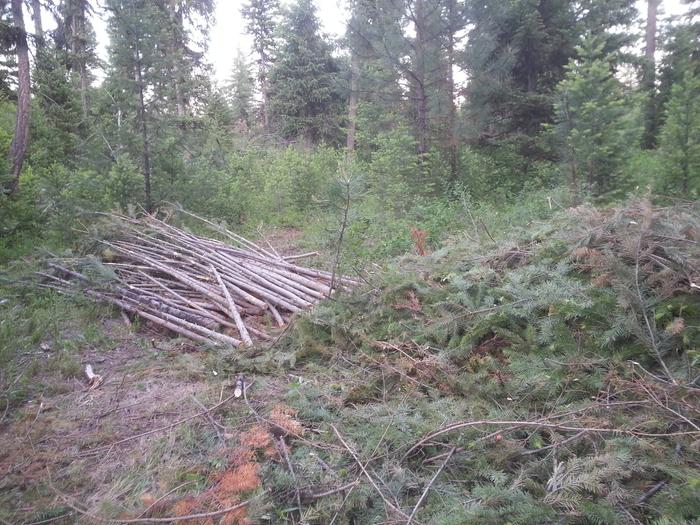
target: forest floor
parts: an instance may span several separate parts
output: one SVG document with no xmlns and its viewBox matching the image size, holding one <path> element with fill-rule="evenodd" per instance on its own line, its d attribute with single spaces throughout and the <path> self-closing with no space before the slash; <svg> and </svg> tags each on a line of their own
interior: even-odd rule
<svg viewBox="0 0 700 525">
<path fill-rule="evenodd" d="M 300 315 L 278 339 L 263 346 L 223 351 L 173 338 L 145 322 L 127 321 L 115 310 L 34 290 L 6 287 L 8 299 L 0 305 L 0 409 L 0 522 L 13 524 L 134 523 L 242 524 L 246 523 L 335 524 L 625 524 L 686 525 L 698 523 L 700 478 L 700 295 L 692 285 L 699 281 L 700 216 L 695 208 L 654 209 L 644 202 L 613 210 L 574 209 L 555 220 L 533 223 L 484 243 L 461 240 L 425 256 L 408 256 L 362 274 L 365 285 Z M 299 230 L 266 233 L 265 237 L 283 253 L 301 251 Z M 92 389 L 83 372 L 88 363 L 104 380 Z M 244 396 L 235 397 L 234 386 L 241 375 L 245 380 Z"/>
</svg>

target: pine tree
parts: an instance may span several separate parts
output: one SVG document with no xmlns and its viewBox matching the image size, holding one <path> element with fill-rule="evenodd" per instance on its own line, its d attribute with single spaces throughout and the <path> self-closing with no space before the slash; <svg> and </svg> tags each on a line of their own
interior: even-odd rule
<svg viewBox="0 0 700 525">
<path fill-rule="evenodd" d="M 17 59 L 17 101 L 14 132 L 10 149 L 10 158 L 11 166 L 8 181 L 3 180 L 0 186 L 0 191 L 11 195 L 19 191 L 19 181 L 29 142 L 30 94 L 31 85 L 30 74 L 29 51 L 23 13 L 23 5 L 21 0 L 11 0 L 10 7 L 12 18 L 10 37 Z"/>
<path fill-rule="evenodd" d="M 158 27 L 160 17 L 155 5 L 138 0 L 111 0 L 106 4 L 110 14 L 109 22 L 110 48 L 110 66 L 105 84 L 111 95 L 119 117 L 117 123 L 118 141 L 135 157 L 141 157 L 144 185 L 145 207 L 149 212 L 153 207 L 152 184 L 152 136 L 150 132 L 153 111 L 147 110 L 146 99 L 148 91 L 154 90 L 158 80 L 157 73 L 168 69 L 166 64 L 160 63 L 164 58 L 158 51 L 162 48 L 163 36 Z M 122 129 L 122 124 L 128 124 L 128 132 Z"/>
<path fill-rule="evenodd" d="M 661 179 L 660 189 L 667 193 L 678 193 L 686 198 L 698 198 L 700 194 L 700 76 L 696 75 L 687 71 L 682 81 L 673 87 L 672 94 L 667 106 L 666 122 L 661 132 L 660 148 L 664 160 L 665 174 Z"/>
<path fill-rule="evenodd" d="M 600 37 L 590 37 L 576 50 L 579 57 L 568 64 L 565 78 L 556 88 L 557 98 L 555 105 L 557 119 L 557 127 L 573 190 L 578 192 L 581 183 L 585 182 L 586 189 L 596 194 L 601 194 L 611 189 L 624 160 L 625 153 L 634 141 L 635 127 L 631 126 L 628 117 L 631 105 L 624 97 L 621 84 L 612 73 L 613 56 L 603 54 L 604 42 Z"/>
<path fill-rule="evenodd" d="M 566 64 L 576 55 L 576 46 L 584 34 L 593 34 L 602 41 L 602 55 L 611 54 L 616 61 L 620 59 L 619 49 L 630 42 L 630 34 L 618 30 L 632 22 L 636 12 L 633 0 L 622 0 L 570 2 L 566 0 L 517 0 L 507 3 L 472 0 L 468 2 L 468 17 L 471 25 L 464 57 L 464 65 L 470 77 L 467 95 L 470 134 L 472 139 L 482 144 L 497 143 L 510 139 L 522 141 L 521 151 L 531 156 L 545 155 L 534 139 L 542 128 L 542 124 L 551 122 L 554 116 L 553 97 L 555 87 L 564 77 Z"/>
<path fill-rule="evenodd" d="M 342 99 L 338 86 L 339 67 L 331 53 L 331 46 L 321 33 L 314 5 L 312 0 L 300 0 L 285 14 L 283 44 L 270 76 L 271 114 L 276 126 L 286 139 L 299 138 L 310 144 L 325 141 L 337 144 L 340 138 Z"/>
<path fill-rule="evenodd" d="M 663 37 L 662 42 L 663 57 L 660 68 L 657 110 L 663 117 L 665 107 L 671 97 L 673 86 L 682 82 L 687 71 L 695 75 L 700 75 L 700 2 L 696 1 L 692 2 L 687 2 L 690 6 L 688 16 L 682 19 L 680 23 L 671 26 Z"/>
<path fill-rule="evenodd" d="M 239 48 L 233 64 L 231 79 L 228 84 L 227 89 L 232 111 L 232 117 L 234 122 L 242 124 L 246 129 L 250 129 L 252 123 L 252 105 L 254 90 L 254 82 L 250 66 Z"/>
<path fill-rule="evenodd" d="M 65 52 L 68 70 L 70 71 L 73 82 L 80 95 L 81 106 L 84 120 L 87 116 L 89 108 L 89 89 L 93 79 L 91 71 L 98 63 L 96 48 L 96 37 L 88 16 L 93 11 L 89 0 L 62 0 L 57 9 L 58 16 L 58 27 L 56 37 L 57 47 Z"/>
<path fill-rule="evenodd" d="M 645 111 L 645 125 L 642 146 L 647 149 L 653 148 L 656 142 L 656 134 L 658 125 L 657 112 L 656 73 L 656 60 L 655 56 L 656 52 L 657 30 L 657 12 L 661 0 L 647 0 L 647 16 L 645 36 L 644 61 L 642 65 L 642 72 L 641 87 L 645 92 L 647 99 Z"/>
<path fill-rule="evenodd" d="M 262 98 L 261 108 L 263 127 L 267 134 L 270 130 L 270 103 L 269 72 L 274 60 L 276 45 L 274 34 L 277 26 L 277 19 L 279 12 L 279 0 L 250 0 L 241 8 L 241 14 L 247 21 L 247 31 L 253 38 L 253 48 L 256 55 L 257 77 Z"/>
<path fill-rule="evenodd" d="M 11 12 L 9 6 L 6 2 L 0 2 L 0 96 L 10 98 L 13 96 L 12 79 L 16 71 L 16 59 L 14 51 L 14 32 Z"/>
</svg>

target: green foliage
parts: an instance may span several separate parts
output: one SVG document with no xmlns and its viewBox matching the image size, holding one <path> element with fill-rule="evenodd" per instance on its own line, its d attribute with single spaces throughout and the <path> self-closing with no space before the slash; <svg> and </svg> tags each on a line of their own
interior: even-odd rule
<svg viewBox="0 0 700 525">
<path fill-rule="evenodd" d="M 417 518 L 429 523 L 626 524 L 631 516 L 644 523 L 666 518 L 682 523 L 693 518 L 698 502 L 689 498 L 695 485 L 693 437 L 686 436 L 679 454 L 676 436 L 649 438 L 624 434 L 627 429 L 661 432 L 676 429 L 677 419 L 649 406 L 647 392 L 662 385 L 648 374 L 665 374 L 655 354 L 640 308 L 653 316 L 654 339 L 660 344 L 675 340 L 662 355 L 680 383 L 697 377 L 698 367 L 688 359 L 698 342 L 699 301 L 686 287 L 674 284 L 697 253 L 696 246 L 683 241 L 681 230 L 694 231 L 698 220 L 696 207 L 653 209 L 643 202 L 605 213 L 585 207 L 556 214 L 543 224 L 535 221 L 504 239 L 495 231 L 500 243 L 457 240 L 428 257 L 405 257 L 383 272 L 367 274 L 370 286 L 321 305 L 303 318 L 283 351 L 299 355 L 298 373 L 306 379 L 294 388 L 287 401 L 318 428 L 332 422 L 385 490 L 409 509 L 438 468 L 448 449 L 461 447 L 432 485 Z M 426 434 L 453 421 L 498 420 L 536 421 L 562 411 L 569 426 L 621 429 L 619 433 L 586 433 L 586 438 L 560 429 L 485 426 L 465 428 L 431 440 L 417 457 L 403 457 L 404 451 Z M 382 520 L 381 501 L 373 491 L 360 493 L 363 506 L 346 506 L 340 515 L 370 523 Z M 323 459 L 342 479 L 352 481 L 357 472 L 347 455 L 325 450 Z M 675 261 L 671 270 L 644 264 L 635 278 L 636 250 Z M 320 503 L 314 509 L 322 523 L 335 513 L 337 506 Z M 664 493 L 642 505 L 640 498 L 662 479 Z M 605 334 L 624 319 L 630 330 L 613 338 Z M 304 472 L 311 479 L 322 479 L 319 467 Z M 641 248 L 636 247 L 641 230 L 630 223 L 645 223 Z M 332 382 L 311 380 L 317 373 L 332 378 Z M 645 407 L 621 408 L 628 402 L 642 403 Z M 639 286 L 642 298 L 631 296 Z M 683 403 L 678 396 L 667 403 Z"/>
<path fill-rule="evenodd" d="M 599 195 L 614 189 L 619 182 L 620 172 L 631 145 L 637 144 L 640 128 L 634 118 L 630 118 L 631 102 L 624 97 L 621 83 L 613 76 L 611 67 L 612 55 L 604 55 L 603 41 L 590 36 L 582 47 L 578 48 L 579 59 L 569 63 L 565 78 L 557 88 L 558 99 L 556 105 L 558 124 L 556 128 L 562 144 L 562 154 L 572 187 L 577 189 L 584 183 L 587 190 Z"/>
<path fill-rule="evenodd" d="M 667 106 L 666 120 L 661 132 L 660 143 L 661 155 L 664 163 L 663 176 L 658 179 L 658 190 L 666 194 L 677 194 L 687 198 L 697 198 L 700 194 L 700 76 L 687 73 L 679 84 L 674 85 Z"/>
<path fill-rule="evenodd" d="M 283 42 L 270 76 L 271 110 L 272 118 L 284 138 L 301 138 L 309 144 L 315 144 L 321 142 L 338 143 L 342 100 L 337 82 L 339 68 L 331 52 L 331 47 L 320 32 L 320 27 L 312 0 L 298 0 L 285 15 L 282 34 Z"/>
<path fill-rule="evenodd" d="M 233 64 L 230 81 L 228 86 L 228 96 L 231 106 L 232 117 L 234 121 L 242 125 L 244 130 L 249 130 L 253 123 L 253 110 L 252 106 L 254 90 L 254 84 L 251 69 L 244 56 L 241 50 L 239 49 Z"/>
</svg>

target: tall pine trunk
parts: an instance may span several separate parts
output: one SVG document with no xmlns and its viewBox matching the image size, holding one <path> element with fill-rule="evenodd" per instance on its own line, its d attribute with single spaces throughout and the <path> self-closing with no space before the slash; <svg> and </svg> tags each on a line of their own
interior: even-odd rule
<svg viewBox="0 0 700 525">
<path fill-rule="evenodd" d="M 135 38 L 135 73 L 139 97 L 139 108 L 138 115 L 143 145 L 143 167 L 145 200 L 145 208 L 148 213 L 153 212 L 153 204 L 151 186 L 151 166 L 150 143 L 146 118 L 146 114 L 141 55 L 138 37 Z"/>
<path fill-rule="evenodd" d="M 176 102 L 176 113 L 179 121 L 179 125 L 182 126 L 182 120 L 185 116 L 186 110 L 186 105 L 182 87 L 183 81 L 180 69 L 180 59 L 183 54 L 183 45 L 181 36 L 183 29 L 183 23 L 181 11 L 178 7 L 178 0 L 170 0 L 169 13 L 171 25 L 170 54 L 172 70 L 172 78 Z"/>
<path fill-rule="evenodd" d="M 267 66 L 266 62 L 267 58 L 263 56 L 260 60 L 258 78 L 260 83 L 262 99 L 261 110 L 262 108 L 263 126 L 265 134 L 270 134 L 270 125 L 269 108 L 270 104 L 269 85 Z"/>
<path fill-rule="evenodd" d="M 656 136 L 658 125 L 657 110 L 658 99 L 657 101 L 655 82 L 656 80 L 656 63 L 655 58 L 656 46 L 658 6 L 661 4 L 661 0 L 647 0 L 647 15 L 645 37 L 645 44 L 643 70 L 642 86 L 648 97 L 645 110 L 644 121 L 644 133 L 642 141 L 644 149 L 650 149 L 654 147 L 656 143 Z"/>
<path fill-rule="evenodd" d="M 447 59 L 446 82 L 448 98 L 448 116 L 447 120 L 448 132 L 448 155 L 450 170 L 450 177 L 453 182 L 457 181 L 459 168 L 459 156 L 456 121 L 455 84 L 453 70 L 454 64 L 455 32 L 452 25 L 455 15 L 455 0 L 449 0 L 448 13 L 449 20 L 447 50 Z"/>
<path fill-rule="evenodd" d="M 32 17 L 34 24 L 34 30 L 37 48 L 38 49 L 43 47 L 44 43 L 44 35 L 42 22 L 41 15 L 41 7 L 40 0 L 31 0 L 31 5 Z"/>
<path fill-rule="evenodd" d="M 27 40 L 22 8 L 22 0 L 11 0 L 11 9 L 15 34 L 15 44 L 18 68 L 18 82 L 17 107 L 14 133 L 10 149 L 11 168 L 10 179 L 4 191 L 11 195 L 16 193 L 19 188 L 19 180 L 27 149 L 29 137 L 30 99 L 30 67 Z"/>
<path fill-rule="evenodd" d="M 88 115 L 89 104 L 88 97 L 89 82 L 87 66 L 86 49 L 86 25 L 87 9 L 86 0 L 76 0 L 72 3 L 71 20 L 71 62 L 73 71 L 77 74 L 82 114 L 83 118 L 86 119 Z"/>
<path fill-rule="evenodd" d="M 350 94 L 348 109 L 348 119 L 347 140 L 346 144 L 348 160 L 354 158 L 358 108 L 359 96 L 360 57 L 354 50 L 351 56 L 351 71 Z"/>
<path fill-rule="evenodd" d="M 415 55 L 416 62 L 413 75 L 416 119 L 415 123 L 418 153 L 421 157 L 428 152 L 430 147 L 429 126 L 429 114 L 428 95 L 426 89 L 426 28 L 424 27 L 426 23 L 424 0 L 415 0 Z"/>
</svg>

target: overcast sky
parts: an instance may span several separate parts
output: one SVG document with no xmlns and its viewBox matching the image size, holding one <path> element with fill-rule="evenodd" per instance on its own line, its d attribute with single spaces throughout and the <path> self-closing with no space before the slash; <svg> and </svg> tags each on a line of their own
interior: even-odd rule
<svg viewBox="0 0 700 525">
<path fill-rule="evenodd" d="M 243 22 L 240 15 L 240 7 L 246 0 L 218 0 L 215 15 L 215 22 L 211 31 L 209 47 L 207 57 L 214 67 L 215 71 L 215 79 L 221 84 L 228 79 L 234 58 L 239 47 L 246 54 L 250 54 L 250 38 L 245 34 Z M 324 31 L 332 36 L 339 36 L 344 33 L 347 14 L 345 7 L 345 0 L 315 0 L 320 18 Z M 685 12 L 686 7 L 682 5 L 680 0 L 662 0 L 660 11 L 664 16 L 677 15 Z M 99 51 L 103 58 L 106 58 L 107 37 L 103 21 L 95 19 L 95 27 L 99 43 Z M 638 0 L 638 7 L 643 17 L 646 12 L 646 0 Z M 290 2 L 283 0 L 283 4 Z M 489 1 L 502 1 L 500 0 L 485 0 Z"/>
</svg>

